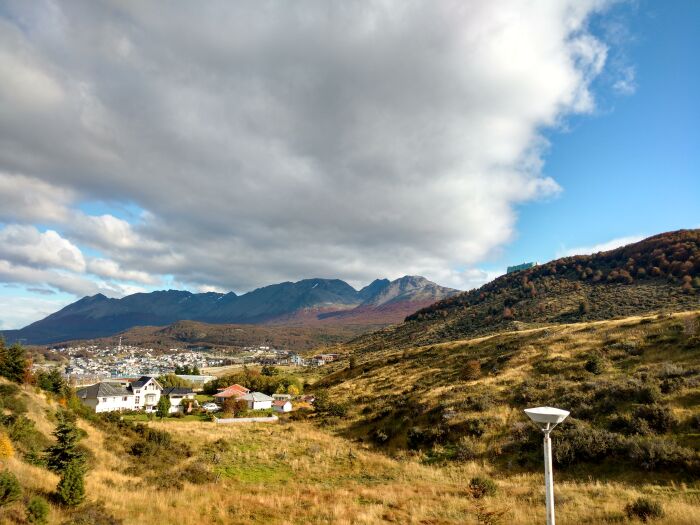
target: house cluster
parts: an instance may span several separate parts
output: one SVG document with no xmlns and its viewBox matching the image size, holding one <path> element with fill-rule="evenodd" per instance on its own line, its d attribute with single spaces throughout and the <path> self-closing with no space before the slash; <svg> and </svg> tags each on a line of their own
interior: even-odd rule
<svg viewBox="0 0 700 525">
<path fill-rule="evenodd" d="M 316 366 L 321 366 L 326 364 L 337 360 L 340 358 L 340 354 L 334 353 L 328 353 L 324 354 L 320 354 L 316 355 L 311 358 L 311 365 Z"/>
<path fill-rule="evenodd" d="M 226 399 L 233 399 L 245 401 L 249 410 L 259 410 L 272 409 L 277 412 L 289 412 L 292 410 L 291 395 L 287 394 L 274 394 L 270 396 L 260 392 L 253 392 L 237 383 L 226 388 L 221 389 L 213 396 L 217 404 L 223 404 Z"/>
<path fill-rule="evenodd" d="M 155 412 L 162 396 L 167 396 L 170 401 L 170 413 L 184 412 L 189 403 L 182 403 L 186 400 L 191 400 L 195 403 L 195 394 L 191 388 L 177 387 L 170 387 L 164 388 L 153 376 L 142 376 L 135 380 L 127 379 L 100 382 L 77 390 L 76 394 L 83 404 L 92 408 L 99 413 L 103 412 L 141 410 L 148 412 Z"/>
</svg>

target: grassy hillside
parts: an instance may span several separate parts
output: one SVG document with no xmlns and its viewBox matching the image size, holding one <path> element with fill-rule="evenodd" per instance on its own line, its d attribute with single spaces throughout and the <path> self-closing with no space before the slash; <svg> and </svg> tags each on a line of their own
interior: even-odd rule
<svg viewBox="0 0 700 525">
<path fill-rule="evenodd" d="M 85 434 L 82 444 L 89 452 L 89 471 L 86 478 L 87 501 L 73 511 L 52 503 L 48 523 L 120 524 L 135 523 L 199 525 L 204 522 L 215 524 L 365 524 L 386 523 L 446 525 L 486 523 L 541 524 L 543 508 L 542 476 L 537 467 L 531 471 L 499 469 L 484 458 L 441 464 L 426 462 L 423 453 L 408 453 L 391 457 L 372 450 L 372 446 L 337 436 L 302 421 L 231 427 L 202 422 L 172 419 L 148 423 L 137 430 L 125 423 L 105 420 L 79 423 Z M 624 522 L 624 504 L 644 494 L 662 502 L 667 515 L 664 524 L 694 524 L 698 488 L 692 483 L 673 486 L 657 479 L 603 483 L 564 476 L 557 472 L 558 522 L 565 524 Z M 35 493 L 50 499 L 58 478 L 41 467 L 24 461 L 19 451 L 4 466 L 16 474 L 24 488 L 24 499 Z M 24 414 L 46 440 L 53 426 L 53 413 L 58 404 L 27 388 L 14 397 L 27 407 Z M 479 499 L 469 487 L 471 478 L 492 476 L 496 485 L 496 493 Z M 22 501 L 0 508 L 0 523 L 25 523 Z"/>
<path fill-rule="evenodd" d="M 521 411 L 528 406 L 549 405 L 571 410 L 571 418 L 555 433 L 555 463 L 566 479 L 579 480 L 592 476 L 598 479 L 640 483 L 652 472 L 655 479 L 676 482 L 698 480 L 700 471 L 700 311 L 599 322 L 566 324 L 498 334 L 474 339 L 400 349 L 361 351 L 354 354 L 352 370 L 346 361 L 336 364 L 335 369 L 318 384 L 329 389 L 330 398 L 348 407 L 348 414 L 334 423 L 340 435 L 364 441 L 391 453 L 411 449 L 428 463 L 448 463 L 474 459 L 504 473 L 534 469 L 541 462 L 540 437 Z"/>
<path fill-rule="evenodd" d="M 681 230 L 655 236 L 621 248 L 597 254 L 562 258 L 536 267 L 500 277 L 480 288 L 438 302 L 407 317 L 406 322 L 360 338 L 353 346 L 366 348 L 405 347 L 449 341 L 490 333 L 561 323 L 602 320 L 658 312 L 677 312 L 700 308 L 700 230 Z"/>
</svg>

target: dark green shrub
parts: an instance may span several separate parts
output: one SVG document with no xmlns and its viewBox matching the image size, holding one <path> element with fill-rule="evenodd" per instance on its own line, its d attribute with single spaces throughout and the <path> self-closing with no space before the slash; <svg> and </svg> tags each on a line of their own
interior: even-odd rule
<svg viewBox="0 0 700 525">
<path fill-rule="evenodd" d="M 640 497 L 632 503 L 628 503 L 625 508 L 625 511 L 629 519 L 637 518 L 641 521 L 646 523 L 647 521 L 661 518 L 665 515 L 663 509 L 660 503 L 645 497 Z"/>
<path fill-rule="evenodd" d="M 497 485 L 492 479 L 485 477 L 473 477 L 469 483 L 469 490 L 473 498 L 479 499 L 488 496 L 492 496 L 496 494 L 497 490 Z"/>
<path fill-rule="evenodd" d="M 604 368 L 604 360 L 600 355 L 594 354 L 587 360 L 584 366 L 585 370 L 589 372 L 597 375 L 603 372 Z"/>
<path fill-rule="evenodd" d="M 658 433 L 665 433 L 672 429 L 676 423 L 676 419 L 669 408 L 664 406 L 654 404 L 654 405 L 639 406 L 634 412 L 634 415 L 638 418 L 646 421 L 651 429 Z"/>
<path fill-rule="evenodd" d="M 554 436 L 553 456 L 556 463 L 563 467 L 582 462 L 600 463 L 607 458 L 620 452 L 622 448 L 622 442 L 620 436 L 611 432 L 593 427 L 576 420 L 571 420 L 568 425 L 564 425 L 561 431 Z"/>
<path fill-rule="evenodd" d="M 48 516 L 50 508 L 48 502 L 40 496 L 32 496 L 27 505 L 27 522 L 38 525 L 45 525 L 48 520 Z"/>
<path fill-rule="evenodd" d="M 681 446 L 669 441 L 657 438 L 651 439 L 638 437 L 629 439 L 625 446 L 627 457 L 634 466 L 650 471 L 663 470 L 677 472 L 681 471 L 693 474 L 697 474 L 700 470 L 697 454 L 691 449 Z"/>
<path fill-rule="evenodd" d="M 386 430 L 382 428 L 378 428 L 373 431 L 371 437 L 374 442 L 380 445 L 384 444 L 389 440 L 391 436 Z"/>
<path fill-rule="evenodd" d="M 62 525 L 121 525 L 122 521 L 111 515 L 106 509 L 103 503 L 88 503 L 73 511 L 69 520 L 65 521 Z"/>
<path fill-rule="evenodd" d="M 194 484 L 204 484 L 214 482 L 216 478 L 215 474 L 210 471 L 204 464 L 197 462 L 191 464 L 182 471 L 180 476 L 182 480 Z"/>
<path fill-rule="evenodd" d="M 455 449 L 455 453 L 454 457 L 456 461 L 464 462 L 476 459 L 478 456 L 477 448 L 473 440 L 464 436 L 456 445 Z"/>
<path fill-rule="evenodd" d="M 646 420 L 636 417 L 631 417 L 627 415 L 622 416 L 617 416 L 612 419 L 609 426 L 609 431 L 617 432 L 628 436 L 633 435 L 648 435 L 653 433 Z"/>
<path fill-rule="evenodd" d="M 431 448 L 434 444 L 442 441 L 445 435 L 444 430 L 440 427 L 423 428 L 419 427 L 412 427 L 407 434 L 407 444 L 410 449 L 415 450 L 426 448 Z"/>
<path fill-rule="evenodd" d="M 0 474 L 0 507 L 7 505 L 20 499 L 22 494 L 22 490 L 18 480 L 14 474 L 8 471 L 2 471 Z"/>
</svg>

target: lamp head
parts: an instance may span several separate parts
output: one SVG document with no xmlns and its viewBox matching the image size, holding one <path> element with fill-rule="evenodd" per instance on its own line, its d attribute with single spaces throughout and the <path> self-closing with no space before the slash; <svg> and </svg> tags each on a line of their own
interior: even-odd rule
<svg viewBox="0 0 700 525">
<path fill-rule="evenodd" d="M 551 431 L 554 427 L 566 419 L 570 413 L 569 411 L 551 407 L 538 407 L 523 410 L 528 416 L 542 431 L 547 432 Z"/>
</svg>

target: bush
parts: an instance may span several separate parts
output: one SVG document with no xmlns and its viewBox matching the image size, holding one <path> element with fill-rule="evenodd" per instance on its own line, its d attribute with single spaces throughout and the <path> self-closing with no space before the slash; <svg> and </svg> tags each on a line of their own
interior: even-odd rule
<svg viewBox="0 0 700 525">
<path fill-rule="evenodd" d="M 492 496 L 496 494 L 497 490 L 497 486 L 495 482 L 489 478 L 485 477 L 473 477 L 469 483 L 469 490 L 473 498 L 479 499 L 488 496 Z"/>
<path fill-rule="evenodd" d="M 465 367 L 462 372 L 462 380 L 475 380 L 481 378 L 481 368 L 479 360 L 470 360 L 466 362 Z"/>
<path fill-rule="evenodd" d="M 646 421 L 651 429 L 658 433 L 665 433 L 672 429 L 676 423 L 676 419 L 669 408 L 667 407 L 654 404 L 638 407 L 633 414 L 638 418 Z"/>
<path fill-rule="evenodd" d="M 456 446 L 455 455 L 455 460 L 462 462 L 470 461 L 476 459 L 478 456 L 478 452 L 476 444 L 474 440 L 468 437 L 464 437 L 459 440 Z"/>
<path fill-rule="evenodd" d="M 645 497 L 640 497 L 632 503 L 628 503 L 625 508 L 625 511 L 629 519 L 637 518 L 646 523 L 647 521 L 664 517 L 664 512 L 660 503 Z"/>
<path fill-rule="evenodd" d="M 18 480 L 14 474 L 8 471 L 2 471 L 0 474 L 0 507 L 7 505 L 20 499 L 22 494 L 22 490 Z"/>
<path fill-rule="evenodd" d="M 121 525 L 122 521 L 111 515 L 106 509 L 103 503 L 89 503 L 73 511 L 69 520 L 65 521 L 62 525 Z"/>
<path fill-rule="evenodd" d="M 608 431 L 595 428 L 576 420 L 572 420 L 555 437 L 554 452 L 553 456 L 556 463 L 561 466 L 567 466 L 582 462 L 601 462 L 610 456 L 619 452 L 622 448 L 622 441 L 618 435 Z"/>
<path fill-rule="evenodd" d="M 622 416 L 618 416 L 612 419 L 608 429 L 628 436 L 633 435 L 647 435 L 653 433 L 646 420 L 636 417 L 631 417 L 627 414 Z"/>
<path fill-rule="evenodd" d="M 27 505 L 27 522 L 38 525 L 45 525 L 48 520 L 48 516 L 50 508 L 48 502 L 40 496 L 33 496 L 29 501 Z"/>
<path fill-rule="evenodd" d="M 604 368 L 604 361 L 602 357 L 596 354 L 594 354 L 587 360 L 584 366 L 585 370 L 596 375 L 602 373 Z"/>
</svg>

